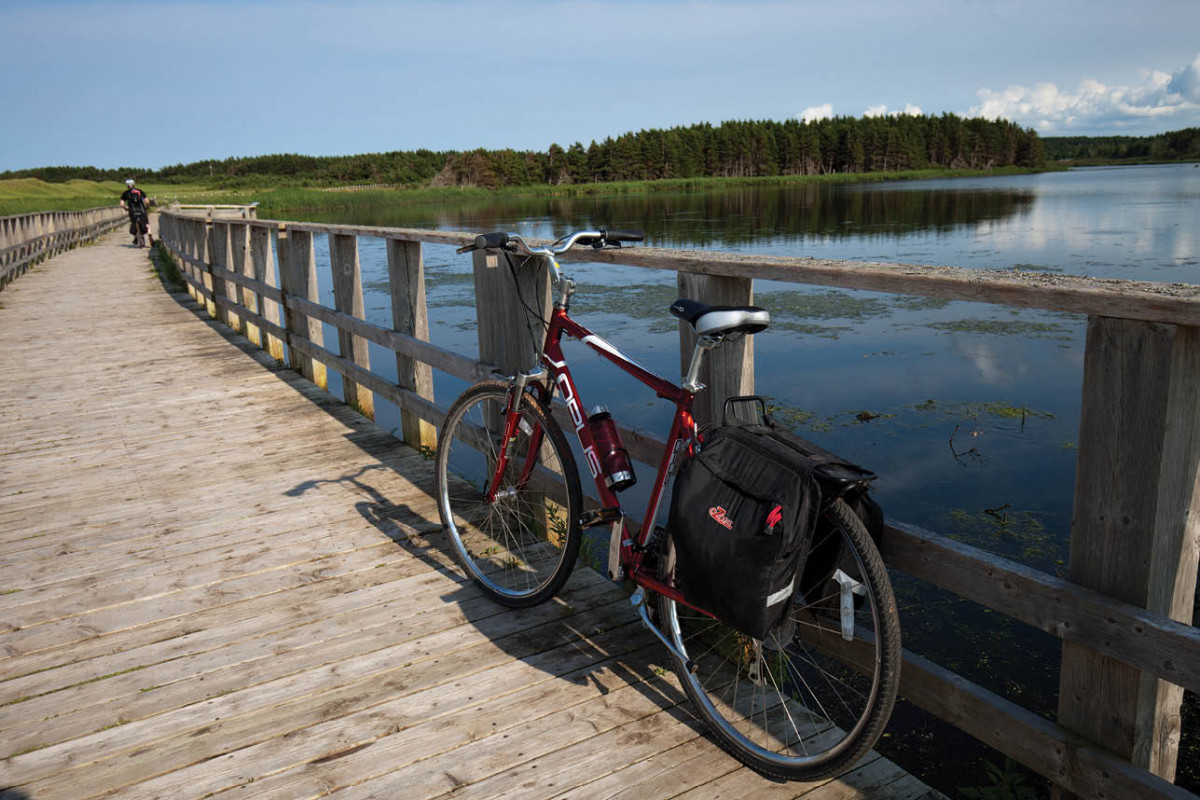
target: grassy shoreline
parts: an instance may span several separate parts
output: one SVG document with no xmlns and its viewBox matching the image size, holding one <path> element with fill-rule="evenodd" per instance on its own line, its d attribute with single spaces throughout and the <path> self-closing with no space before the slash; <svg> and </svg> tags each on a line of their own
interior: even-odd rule
<svg viewBox="0 0 1200 800">
<path fill-rule="evenodd" d="M 646 181 L 548 185 L 544 184 L 488 189 L 476 187 L 415 187 L 345 191 L 300 187 L 265 187 L 250 189 L 219 189 L 195 184 L 139 183 L 151 197 L 188 203 L 240 203 L 259 202 L 262 210 L 286 210 L 329 209 L 413 203 L 447 203 L 521 197 L 558 197 L 706 192 L 728 188 L 863 183 L 1004 176 L 1052 171 L 1063 168 L 1051 166 L 1047 170 L 1011 167 L 989 170 L 961 170 L 935 169 L 889 172 L 835 173 L 824 175 L 669 179 Z M 59 185 L 28 178 L 0 181 L 0 216 L 40 211 L 78 210 L 105 205 L 116 205 L 124 186 L 116 182 L 70 181 Z"/>
<path fill-rule="evenodd" d="M 957 170 L 935 169 L 894 172 L 838 173 L 819 175 L 722 178 L 697 178 L 579 184 L 541 184 L 488 189 L 476 187 L 427 187 L 403 189 L 365 189 L 361 191 L 331 191 L 326 189 L 286 187 L 261 196 L 260 209 L 296 210 L 341 208 L 387 204 L 445 202 L 523 197 L 563 197 L 703 192 L 729 188 L 823 184 L 840 184 L 985 177 L 1040 173 L 1047 170 L 1011 167 L 993 170 Z"/>
</svg>

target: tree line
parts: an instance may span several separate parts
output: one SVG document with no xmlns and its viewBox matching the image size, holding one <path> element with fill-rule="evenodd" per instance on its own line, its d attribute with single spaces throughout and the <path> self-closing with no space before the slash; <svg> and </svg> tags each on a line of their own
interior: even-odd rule
<svg viewBox="0 0 1200 800">
<path fill-rule="evenodd" d="M 0 178 L 32 177 L 56 183 L 77 178 L 89 180 L 121 180 L 130 176 L 146 181 L 224 186 L 288 185 L 329 186 L 359 183 L 486 187 L 713 177 L 739 178 L 910 170 L 931 168 L 982 169 L 1013 166 L 1035 168 L 1044 165 L 1043 144 L 1037 133 L 1009 121 L 941 116 L 840 117 L 814 121 L 732 121 L 632 132 L 587 145 L 577 142 L 566 147 L 554 143 L 546 150 L 401 151 L 347 156 L 313 156 L 282 154 L 200 161 L 153 170 L 124 168 L 109 171 L 92 167 L 51 167 L 0 173 Z"/>
<path fill-rule="evenodd" d="M 1193 127 L 1159 134 L 1153 136 L 1043 137 L 1046 159 L 1052 161 L 1120 161 L 1125 160 L 1160 161 L 1200 160 L 1200 128 Z"/>
<path fill-rule="evenodd" d="M 1038 134 L 1006 121 L 967 119 L 944 113 L 940 116 L 842 117 L 804 123 L 797 120 L 730 122 L 638 131 L 585 146 L 578 142 L 566 148 L 554 144 L 545 153 L 484 150 L 452 154 L 435 182 L 444 184 L 495 187 L 550 183 L 593 183 L 703 177 L 758 177 L 913 170 L 931 168 L 976 169 L 1013 166 L 1037 168 L 1045 164 Z"/>
</svg>

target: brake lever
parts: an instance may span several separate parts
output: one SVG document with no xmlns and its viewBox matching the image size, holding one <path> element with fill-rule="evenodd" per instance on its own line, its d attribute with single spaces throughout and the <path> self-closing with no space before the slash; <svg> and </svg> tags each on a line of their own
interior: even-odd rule
<svg viewBox="0 0 1200 800">
<path fill-rule="evenodd" d="M 462 247 L 456 249 L 456 254 L 463 254 L 471 252 L 477 249 L 473 244 Z"/>
</svg>

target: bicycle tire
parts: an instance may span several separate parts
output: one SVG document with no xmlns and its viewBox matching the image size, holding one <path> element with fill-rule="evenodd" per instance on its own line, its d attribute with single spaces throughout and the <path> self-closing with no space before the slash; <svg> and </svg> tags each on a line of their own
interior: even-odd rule
<svg viewBox="0 0 1200 800">
<path fill-rule="evenodd" d="M 519 424 L 499 498 L 489 504 L 481 489 L 489 481 L 503 431 L 510 386 L 500 381 L 487 381 L 469 388 L 453 403 L 439 437 L 436 459 L 439 513 L 455 559 L 475 583 L 493 600 L 512 607 L 531 607 L 553 596 L 567 580 L 577 558 L 582 535 L 579 523 L 582 501 L 576 465 L 564 434 L 539 401 L 527 394 L 522 395 Z M 535 432 L 541 432 L 541 440 L 526 480 L 522 479 Z"/>
<path fill-rule="evenodd" d="M 814 553 L 825 537 L 840 537 L 844 547 L 828 569 L 815 563 L 816 575 L 806 568 L 788 614 L 763 640 L 754 640 L 661 594 L 658 606 L 660 629 L 694 665 L 692 673 L 685 662 L 671 653 L 672 666 L 693 706 L 720 747 L 757 772 L 782 780 L 814 780 L 839 774 L 853 765 L 875 744 L 888 722 L 900 680 L 901 644 L 895 598 L 881 556 L 858 516 L 839 498 L 824 507 L 814 539 Z M 840 590 L 828 584 L 839 569 L 865 587 L 863 599 L 854 609 L 853 643 L 845 644 L 840 613 Z M 660 562 L 660 576 L 686 592 L 686 575 L 675 575 L 674 541 L 668 536 Z"/>
</svg>

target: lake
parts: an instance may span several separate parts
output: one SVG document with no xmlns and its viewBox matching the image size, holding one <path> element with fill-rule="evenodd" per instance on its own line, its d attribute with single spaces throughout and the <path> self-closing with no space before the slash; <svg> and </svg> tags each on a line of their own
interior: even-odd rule
<svg viewBox="0 0 1200 800">
<path fill-rule="evenodd" d="M 758 391 L 771 399 L 778 416 L 803 435 L 879 473 L 876 496 L 889 516 L 937 531 L 1051 572 L 1060 572 L 1066 560 L 1075 467 L 1086 319 L 1078 315 L 756 280 L 755 301 L 772 312 L 772 328 L 755 337 Z M 1136 280 L 1200 283 L 1200 167 L 1191 164 L 1084 169 L 1033 175 L 875 184 L 744 187 L 694 193 L 558 198 L 532 196 L 445 206 L 396 205 L 293 215 L 306 220 L 482 232 L 500 229 L 543 238 L 597 226 L 643 229 L 647 245 L 840 259 L 950 265 L 982 269 L 1019 269 Z M 1030 708 L 1056 708 L 1058 640 L 899 576 L 905 645 Z M 572 314 L 649 368 L 676 380 L 680 374 L 677 322 L 666 310 L 677 295 L 673 273 L 593 264 L 567 264 L 564 269 L 580 284 Z M 471 261 L 448 247 L 424 245 L 432 341 L 471 356 L 477 355 Z M 671 408 L 577 344 L 568 350 L 586 404 L 606 403 L 620 420 L 664 435 Z M 391 326 L 383 242 L 363 238 L 360 243 L 368 319 Z M 983 774 L 976 761 L 975 755 L 934 785 L 979 785 Z M 453 378 L 435 375 L 436 401 L 447 406 L 464 386 Z M 640 514 L 653 470 L 640 466 L 641 484 L 627 494 Z M 893 729 L 926 730 L 922 716 L 900 708 Z M 372 369 L 394 379 L 394 357 L 373 349 Z M 379 423 L 398 428 L 395 408 L 377 401 Z M 327 274 L 322 276 L 323 302 L 332 303 Z M 952 735 L 938 729 L 937 750 Z M 1180 777 L 1196 791 L 1200 776 Z M 326 343 L 336 349 L 336 334 L 327 328 Z"/>
</svg>

